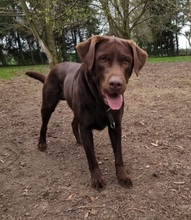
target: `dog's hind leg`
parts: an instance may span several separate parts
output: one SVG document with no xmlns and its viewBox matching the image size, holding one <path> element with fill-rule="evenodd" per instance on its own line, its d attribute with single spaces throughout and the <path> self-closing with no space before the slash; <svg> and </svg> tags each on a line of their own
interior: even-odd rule
<svg viewBox="0 0 191 220">
<path fill-rule="evenodd" d="M 44 151 L 47 149 L 46 136 L 48 123 L 52 114 L 54 111 L 60 99 L 59 91 L 56 88 L 55 90 L 49 87 L 49 88 L 44 87 L 43 92 L 43 99 L 41 111 L 42 123 L 38 145 L 38 149 L 42 151 Z"/>
<path fill-rule="evenodd" d="M 72 123 L 72 127 L 74 135 L 76 139 L 79 144 L 82 144 L 81 136 L 79 130 L 79 125 L 77 120 L 74 116 Z"/>
</svg>

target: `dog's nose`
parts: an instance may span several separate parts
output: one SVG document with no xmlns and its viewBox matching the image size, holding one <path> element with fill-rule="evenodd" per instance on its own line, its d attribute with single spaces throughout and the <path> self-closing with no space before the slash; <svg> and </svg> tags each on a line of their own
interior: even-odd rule
<svg viewBox="0 0 191 220">
<path fill-rule="evenodd" d="M 109 79 L 109 83 L 110 89 L 117 91 L 118 91 L 122 88 L 123 84 L 122 80 L 117 76 L 113 76 Z"/>
</svg>

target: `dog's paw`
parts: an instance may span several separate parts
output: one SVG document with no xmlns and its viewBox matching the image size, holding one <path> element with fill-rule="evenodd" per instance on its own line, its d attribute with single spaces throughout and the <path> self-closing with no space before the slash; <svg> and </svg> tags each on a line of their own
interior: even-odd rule
<svg viewBox="0 0 191 220">
<path fill-rule="evenodd" d="M 38 145 L 38 149 L 41 151 L 46 151 L 47 147 L 47 144 L 45 143 L 40 143 L 39 141 Z"/>
<path fill-rule="evenodd" d="M 120 185 L 129 189 L 133 187 L 133 184 L 131 179 L 127 176 L 126 176 L 122 178 L 118 178 L 118 181 Z"/>
<path fill-rule="evenodd" d="M 104 190 L 106 186 L 106 185 L 105 181 L 101 178 L 96 178 L 98 179 L 91 179 L 91 184 L 93 188 L 99 191 Z"/>
<path fill-rule="evenodd" d="M 116 172 L 119 184 L 124 187 L 129 188 L 129 189 L 132 188 L 133 185 L 131 179 L 128 175 L 124 167 L 125 166 L 119 166 L 117 167 L 116 168 Z"/>
</svg>

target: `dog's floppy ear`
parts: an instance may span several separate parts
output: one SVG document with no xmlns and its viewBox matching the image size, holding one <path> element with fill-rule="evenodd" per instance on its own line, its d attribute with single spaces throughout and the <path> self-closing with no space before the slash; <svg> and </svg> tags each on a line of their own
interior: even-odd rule
<svg viewBox="0 0 191 220">
<path fill-rule="evenodd" d="M 76 46 L 77 51 L 83 63 L 85 63 L 89 71 L 91 69 L 94 63 L 95 53 L 95 48 L 97 43 L 107 39 L 106 37 L 96 35 L 94 36 L 93 36 L 84 42 L 80 43 Z"/>
<path fill-rule="evenodd" d="M 133 50 L 134 66 L 134 70 L 137 76 L 139 75 L 139 72 L 142 67 L 143 67 L 146 62 L 148 56 L 147 53 L 138 46 L 136 45 L 134 41 L 130 40 L 127 42 L 129 42 Z"/>
</svg>

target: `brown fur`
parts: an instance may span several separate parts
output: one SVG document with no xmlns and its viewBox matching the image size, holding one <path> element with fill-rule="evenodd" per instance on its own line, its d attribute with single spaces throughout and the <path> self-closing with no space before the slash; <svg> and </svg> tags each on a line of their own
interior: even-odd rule
<svg viewBox="0 0 191 220">
<path fill-rule="evenodd" d="M 84 147 L 88 161 L 91 178 L 92 187 L 99 189 L 106 187 L 94 153 L 93 136 L 92 130 L 95 129 L 101 130 L 108 126 L 109 135 L 111 140 L 115 158 L 116 173 L 120 184 L 128 188 L 132 186 L 132 183 L 124 168 L 121 147 L 121 123 L 123 112 L 123 108 L 124 104 L 123 97 L 129 79 L 133 71 L 138 75 L 140 70 L 146 62 L 147 54 L 132 41 L 113 37 L 94 36 L 77 46 L 77 50 L 83 64 L 69 62 L 65 62 L 58 64 L 52 68 L 47 78 L 41 74 L 29 71 L 26 74 L 44 83 L 43 90 L 43 99 L 41 111 L 42 115 L 42 124 L 38 146 L 41 151 L 45 151 L 47 147 L 46 138 L 47 126 L 50 118 L 57 105 L 60 100 L 66 100 L 68 104 L 74 113 L 74 118 L 72 124 L 73 132 L 78 143 L 82 143 Z"/>
</svg>

